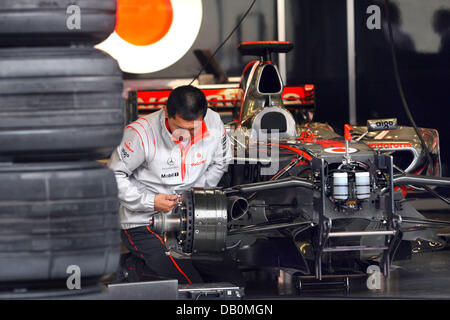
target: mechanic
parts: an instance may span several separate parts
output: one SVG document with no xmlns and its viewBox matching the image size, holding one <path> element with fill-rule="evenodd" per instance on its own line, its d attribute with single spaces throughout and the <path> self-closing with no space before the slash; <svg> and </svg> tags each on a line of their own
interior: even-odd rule
<svg viewBox="0 0 450 320">
<path fill-rule="evenodd" d="M 243 285 L 243 278 L 236 264 L 227 252 L 203 259 L 176 258 L 169 254 L 162 236 L 153 232 L 149 226 L 150 218 L 157 212 L 170 213 L 180 200 L 181 193 L 194 187 L 215 187 L 227 170 L 231 157 L 231 149 L 220 115 L 208 108 L 206 99 L 202 91 L 192 86 L 182 86 L 172 90 L 165 108 L 139 119 L 126 127 L 121 144 L 113 153 L 109 166 L 115 172 L 121 204 L 120 208 L 121 240 L 130 253 L 121 257 L 121 266 L 127 269 L 128 281 L 141 281 L 145 279 L 163 278 L 178 279 L 179 283 L 230 282 L 236 285 Z"/>
</svg>

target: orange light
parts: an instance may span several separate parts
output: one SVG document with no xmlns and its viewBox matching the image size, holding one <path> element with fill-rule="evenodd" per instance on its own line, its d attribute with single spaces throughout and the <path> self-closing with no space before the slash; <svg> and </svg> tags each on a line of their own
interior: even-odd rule
<svg viewBox="0 0 450 320">
<path fill-rule="evenodd" d="M 118 61 L 120 68 L 125 72 L 139 74 L 155 72 L 166 68 L 173 64 L 183 57 L 192 46 L 198 35 L 202 20 L 202 0 L 117 0 L 118 4 L 116 30 L 104 41 L 95 47 L 106 52 Z"/>
<path fill-rule="evenodd" d="M 118 0 L 116 31 L 119 36 L 126 41 L 134 45 L 141 46 L 149 45 L 155 43 L 163 38 L 169 30 L 173 21 L 173 8 L 170 0 Z"/>
</svg>

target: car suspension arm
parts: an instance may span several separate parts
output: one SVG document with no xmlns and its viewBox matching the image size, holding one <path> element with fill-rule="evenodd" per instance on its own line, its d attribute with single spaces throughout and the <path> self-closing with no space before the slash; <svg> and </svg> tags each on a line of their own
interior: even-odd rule
<svg viewBox="0 0 450 320">
<path fill-rule="evenodd" d="M 305 225 L 309 225 L 309 226 L 313 225 L 313 221 L 303 221 L 299 222 L 278 223 L 274 224 L 264 224 L 247 226 L 239 229 L 236 229 L 228 231 L 228 235 L 233 235 L 237 234 L 246 233 L 260 232 L 279 229 L 296 226 Z"/>
<path fill-rule="evenodd" d="M 435 177 L 425 176 L 406 174 L 401 174 L 399 175 L 394 175 L 393 180 L 393 184 L 396 185 L 424 185 L 447 186 L 450 186 L 450 178 L 446 177 Z"/>
<path fill-rule="evenodd" d="M 315 186 L 314 183 L 309 180 L 296 177 L 290 177 L 288 178 L 271 181 L 258 182 L 254 183 L 238 185 L 224 190 L 223 191 L 226 195 L 230 194 L 242 192 L 242 193 L 263 191 L 266 190 L 297 187 L 302 187 L 310 189 L 314 189 Z"/>
</svg>

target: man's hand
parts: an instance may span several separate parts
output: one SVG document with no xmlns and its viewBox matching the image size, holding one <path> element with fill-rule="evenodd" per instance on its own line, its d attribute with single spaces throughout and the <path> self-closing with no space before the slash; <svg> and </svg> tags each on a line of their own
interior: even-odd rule
<svg viewBox="0 0 450 320">
<path fill-rule="evenodd" d="M 178 195 L 157 194 L 154 199 L 154 209 L 157 211 L 163 212 L 165 213 L 171 211 L 177 204 Z"/>
</svg>

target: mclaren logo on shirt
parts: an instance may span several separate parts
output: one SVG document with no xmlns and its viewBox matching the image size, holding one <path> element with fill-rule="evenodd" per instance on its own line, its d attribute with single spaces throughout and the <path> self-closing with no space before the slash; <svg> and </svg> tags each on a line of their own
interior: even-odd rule
<svg viewBox="0 0 450 320">
<path fill-rule="evenodd" d="M 174 172 L 170 173 L 165 173 L 161 174 L 161 178 L 168 178 L 177 177 L 179 176 L 179 172 Z"/>
</svg>

